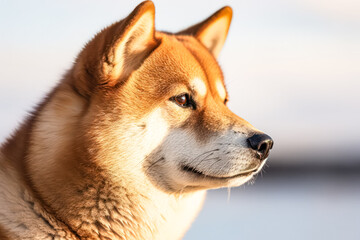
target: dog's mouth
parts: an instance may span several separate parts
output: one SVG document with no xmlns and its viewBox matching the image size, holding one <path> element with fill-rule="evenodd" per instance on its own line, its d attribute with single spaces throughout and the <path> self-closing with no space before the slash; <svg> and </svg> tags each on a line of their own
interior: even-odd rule
<svg viewBox="0 0 360 240">
<path fill-rule="evenodd" d="M 193 167 L 192 167 L 184 165 L 180 168 L 184 171 L 190 174 L 196 175 L 199 177 L 210 179 L 222 180 L 226 180 L 243 177 L 247 177 L 258 172 L 258 167 L 243 171 L 237 174 L 230 176 L 213 175 L 205 173 Z"/>
</svg>

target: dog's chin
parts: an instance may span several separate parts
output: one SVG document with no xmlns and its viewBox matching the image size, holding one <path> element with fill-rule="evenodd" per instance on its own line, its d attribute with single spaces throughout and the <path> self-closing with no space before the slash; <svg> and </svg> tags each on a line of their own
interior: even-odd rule
<svg viewBox="0 0 360 240">
<path fill-rule="evenodd" d="M 200 174 L 196 172 L 187 172 L 185 178 L 188 178 L 185 180 L 186 184 L 185 183 L 187 189 L 209 189 L 225 187 L 236 187 L 241 185 L 252 179 L 255 174 L 254 173 L 254 172 L 245 173 L 241 173 L 234 176 L 228 177 L 216 176 L 216 177 L 204 174 Z"/>
<path fill-rule="evenodd" d="M 257 173 L 259 173 L 264 164 L 262 162 L 260 165 L 251 169 L 244 170 L 234 174 L 230 175 L 216 175 L 201 171 L 186 165 L 180 167 L 180 173 L 176 176 L 181 176 L 180 179 L 177 179 L 180 186 L 182 190 L 187 190 L 212 189 L 224 187 L 236 187 L 241 185 L 247 182 L 253 178 Z"/>
<path fill-rule="evenodd" d="M 198 189 L 209 189 L 225 187 L 236 187 L 241 185 L 247 182 L 253 178 L 256 174 L 260 172 L 262 168 L 265 164 L 266 160 L 264 160 L 257 166 L 250 169 L 243 170 L 234 174 L 226 175 L 216 175 L 202 171 L 192 167 L 184 165 L 180 167 L 182 181 L 181 181 L 184 186 L 185 184 L 185 189 L 193 190 Z"/>
<path fill-rule="evenodd" d="M 242 171 L 238 173 L 230 175 L 216 175 L 198 170 L 195 168 L 188 166 L 185 165 L 181 167 L 181 170 L 185 172 L 193 177 L 203 179 L 213 180 L 215 181 L 222 180 L 227 181 L 232 179 L 248 177 L 249 176 L 256 172 L 257 172 L 258 168 L 257 167 L 252 169 Z"/>
</svg>

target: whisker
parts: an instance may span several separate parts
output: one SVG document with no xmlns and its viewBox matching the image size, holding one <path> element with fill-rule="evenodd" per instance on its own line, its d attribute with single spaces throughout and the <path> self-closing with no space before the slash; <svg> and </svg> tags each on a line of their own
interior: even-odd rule
<svg viewBox="0 0 360 240">
<path fill-rule="evenodd" d="M 213 154 L 215 152 L 221 150 L 219 149 L 215 149 L 211 150 L 204 152 L 197 156 L 193 159 L 190 161 L 194 161 L 206 154 Z"/>
<path fill-rule="evenodd" d="M 227 199 L 227 203 L 231 202 L 230 201 L 231 191 L 231 187 L 228 187 L 227 190 L 228 194 Z"/>
<path fill-rule="evenodd" d="M 199 162 L 195 168 L 197 168 L 203 161 L 208 160 L 208 157 L 212 156 L 214 154 L 215 150 L 211 151 L 208 151 L 209 154 L 207 155 L 201 160 Z M 216 152 L 218 150 L 217 148 Z M 195 160 L 196 159 L 192 160 L 195 161 Z"/>
<path fill-rule="evenodd" d="M 219 158 L 218 159 L 218 160 L 212 163 L 209 167 L 211 169 L 213 165 L 217 163 L 223 159 Z M 217 158 L 213 158 L 211 159 L 215 159 Z"/>
<path fill-rule="evenodd" d="M 147 167 L 147 171 L 158 163 L 166 159 L 163 157 L 161 157 L 161 158 L 153 162 Z"/>
</svg>

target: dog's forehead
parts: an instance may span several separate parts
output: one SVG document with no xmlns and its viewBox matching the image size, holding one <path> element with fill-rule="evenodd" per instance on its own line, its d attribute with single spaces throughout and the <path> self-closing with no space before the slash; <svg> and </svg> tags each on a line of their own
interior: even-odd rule
<svg viewBox="0 0 360 240">
<path fill-rule="evenodd" d="M 184 45 L 173 36 L 169 36 L 165 34 L 161 34 L 159 38 L 161 39 L 161 43 L 144 62 L 141 69 L 141 75 L 140 79 L 145 77 L 152 79 L 154 84 L 159 88 L 163 87 L 165 85 L 169 86 L 176 84 L 183 85 L 200 93 L 205 94 L 207 86 L 206 81 L 206 74 L 198 61 Z"/>
<path fill-rule="evenodd" d="M 187 88 L 201 97 L 205 96 L 209 93 L 222 99 L 226 97 L 226 91 L 224 86 L 222 73 L 215 59 L 204 46 L 197 41 L 194 37 L 186 36 L 176 36 L 163 33 L 157 33 L 157 37 L 161 40 L 161 44 L 158 46 L 144 63 L 141 71 L 141 75 L 140 79 L 146 78 L 151 80 L 146 83 L 151 83 L 152 87 L 163 94 L 170 91 L 175 86 L 183 86 L 183 89 Z"/>
<path fill-rule="evenodd" d="M 194 37 L 186 36 L 179 36 L 176 38 L 180 40 L 187 49 L 197 61 L 201 67 L 206 77 L 204 80 L 207 84 L 206 84 L 213 95 L 219 96 L 222 99 L 226 98 L 227 92 L 224 83 L 223 75 L 221 70 L 216 60 L 212 54 L 200 43 Z"/>
</svg>

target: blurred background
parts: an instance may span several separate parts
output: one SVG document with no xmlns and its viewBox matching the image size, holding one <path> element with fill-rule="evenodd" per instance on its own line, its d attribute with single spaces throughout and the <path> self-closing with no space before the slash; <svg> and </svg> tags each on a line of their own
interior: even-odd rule
<svg viewBox="0 0 360 240">
<path fill-rule="evenodd" d="M 344 239 L 351 240 L 360 239 L 360 30 L 360 0 L 274 0 L 192 1 L 188 0 L 176 1 L 154 0 L 156 8 L 156 26 L 158 30 L 179 31 L 205 18 L 224 5 L 230 5 L 234 11 L 233 20 L 226 43 L 219 58 L 219 62 L 223 69 L 230 97 L 229 107 L 236 113 L 273 137 L 275 144 L 266 168 L 253 184 L 231 189 L 209 191 L 205 206 L 184 239 L 269 239 Z M 93 35 L 104 27 L 126 16 L 140 1 L 85 0 L 71 1 L 36 1 L 0 0 L 0 141 L 3 141 L 67 70 L 82 47 Z"/>
</svg>

